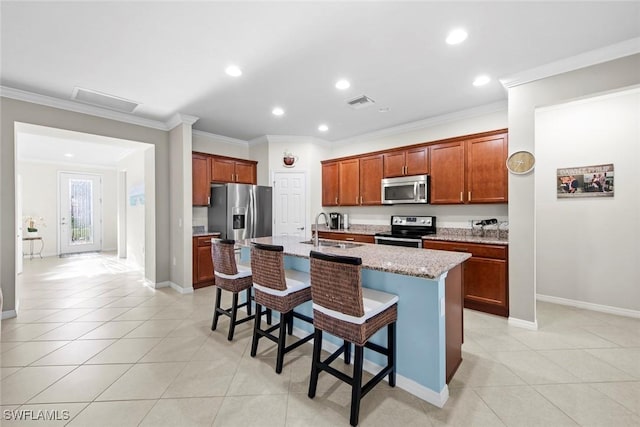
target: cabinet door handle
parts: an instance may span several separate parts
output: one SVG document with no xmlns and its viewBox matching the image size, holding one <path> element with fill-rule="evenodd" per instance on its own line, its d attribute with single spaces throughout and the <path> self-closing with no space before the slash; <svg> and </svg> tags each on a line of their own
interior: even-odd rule
<svg viewBox="0 0 640 427">
<path fill-rule="evenodd" d="M 344 239 L 347 241 L 355 241 L 355 238 L 351 237 L 347 238 Z"/>
<path fill-rule="evenodd" d="M 335 199 L 335 203 L 337 206 L 338 202 L 338 197 L 336 197 Z"/>
<path fill-rule="evenodd" d="M 231 180 L 233 183 L 234 179 L 234 175 L 232 172 L 231 176 Z"/>
<path fill-rule="evenodd" d="M 207 204 L 210 205 L 210 197 L 209 195 Z"/>
<path fill-rule="evenodd" d="M 472 200 L 471 191 L 468 191 L 468 200 L 470 201 Z"/>
<path fill-rule="evenodd" d="M 360 204 L 364 203 L 363 202 L 363 199 L 361 195 L 360 197 Z"/>
<path fill-rule="evenodd" d="M 463 202 L 463 193 L 461 190 L 460 195 L 460 202 Z"/>
</svg>

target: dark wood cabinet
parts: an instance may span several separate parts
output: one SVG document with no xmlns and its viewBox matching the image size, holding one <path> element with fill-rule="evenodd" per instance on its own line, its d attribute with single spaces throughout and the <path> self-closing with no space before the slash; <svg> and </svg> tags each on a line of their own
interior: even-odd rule
<svg viewBox="0 0 640 427">
<path fill-rule="evenodd" d="M 339 161 L 339 189 L 338 194 L 340 206 L 352 206 L 359 205 L 360 197 L 360 189 L 359 180 L 360 174 L 359 163 L 359 159 L 354 159 Z"/>
<path fill-rule="evenodd" d="M 363 243 L 376 243 L 373 235 L 362 234 L 354 233 L 342 233 L 326 231 L 321 231 L 317 234 L 319 238 L 334 240 L 351 241 Z"/>
<path fill-rule="evenodd" d="M 432 145 L 431 150 L 430 204 L 462 204 L 465 200 L 464 196 L 465 176 L 464 172 L 465 168 L 465 150 L 464 141 L 454 142 Z"/>
<path fill-rule="evenodd" d="M 418 146 L 407 149 L 391 151 L 384 154 L 384 171 L 383 175 L 385 178 L 425 174 L 429 172 L 429 146 Z"/>
<path fill-rule="evenodd" d="M 193 237 L 193 285 L 194 289 L 210 286 L 215 284 L 215 279 L 211 251 L 211 239 L 218 236 L 200 236 L 196 237 Z"/>
<path fill-rule="evenodd" d="M 339 166 L 338 162 L 322 163 L 322 206 L 338 206 L 339 202 Z"/>
<path fill-rule="evenodd" d="M 256 184 L 256 170 L 257 162 L 245 160 L 228 158 L 216 156 L 210 156 L 210 178 L 212 182 L 231 183 L 239 183 Z"/>
<path fill-rule="evenodd" d="M 209 206 L 210 192 L 209 167 L 207 156 L 196 154 L 192 154 L 192 204 L 195 206 Z"/>
<path fill-rule="evenodd" d="M 458 242 L 452 242 L 424 240 L 422 245 L 426 249 L 431 249 L 472 253 L 472 257 L 465 262 L 463 270 L 464 294 L 464 307 L 502 316 L 508 317 L 509 313 L 508 290 L 508 251 L 507 246 Z"/>
<path fill-rule="evenodd" d="M 359 158 L 359 169 L 360 205 L 381 205 L 382 200 L 381 195 L 381 180 L 383 176 L 383 155 L 372 155 Z"/>
<path fill-rule="evenodd" d="M 467 181 L 467 202 L 472 203 L 505 203 L 508 199 L 508 181 L 506 163 L 508 148 L 507 134 L 474 139 L 466 141 Z"/>
</svg>

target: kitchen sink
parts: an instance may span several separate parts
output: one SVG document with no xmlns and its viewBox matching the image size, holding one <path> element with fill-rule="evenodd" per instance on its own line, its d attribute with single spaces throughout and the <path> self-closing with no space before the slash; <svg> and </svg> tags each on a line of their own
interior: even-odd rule
<svg viewBox="0 0 640 427">
<path fill-rule="evenodd" d="M 353 243 L 347 242 L 332 241 L 320 239 L 319 242 L 319 246 L 324 247 L 330 247 L 346 249 L 362 246 L 362 244 Z M 299 243 L 314 245 L 314 240 L 308 240 Z"/>
</svg>

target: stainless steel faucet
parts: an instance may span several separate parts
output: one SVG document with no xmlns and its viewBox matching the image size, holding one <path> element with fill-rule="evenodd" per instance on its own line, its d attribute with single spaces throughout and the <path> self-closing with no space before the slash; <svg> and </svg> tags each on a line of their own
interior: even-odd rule
<svg viewBox="0 0 640 427">
<path fill-rule="evenodd" d="M 327 213 L 321 212 L 319 213 L 318 213 L 315 219 L 315 226 L 314 243 L 314 247 L 318 247 L 319 246 L 319 242 L 318 223 L 320 215 L 324 216 L 325 220 L 325 224 L 328 228 L 329 223 L 328 222 L 328 218 L 326 214 Z"/>
</svg>

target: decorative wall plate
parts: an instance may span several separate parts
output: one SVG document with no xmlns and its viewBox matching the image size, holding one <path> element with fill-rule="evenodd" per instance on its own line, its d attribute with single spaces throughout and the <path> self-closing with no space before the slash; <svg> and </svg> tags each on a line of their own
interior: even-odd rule
<svg viewBox="0 0 640 427">
<path fill-rule="evenodd" d="M 517 151 L 513 153 L 507 158 L 506 165 L 508 169 L 511 173 L 518 174 L 525 174 L 529 172 L 534 168 L 535 164 L 535 159 L 534 155 L 530 152 L 522 150 L 524 151 Z"/>
</svg>

